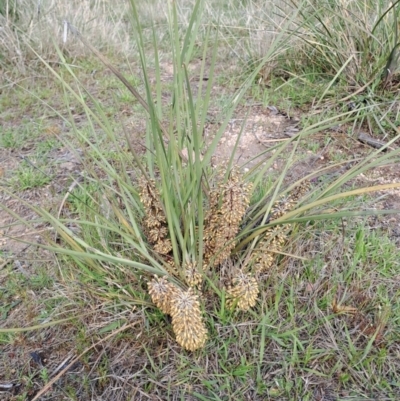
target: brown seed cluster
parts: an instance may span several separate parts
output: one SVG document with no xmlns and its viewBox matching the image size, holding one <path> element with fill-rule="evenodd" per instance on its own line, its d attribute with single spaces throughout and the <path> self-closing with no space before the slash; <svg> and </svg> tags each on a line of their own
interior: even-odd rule
<svg viewBox="0 0 400 401">
<path fill-rule="evenodd" d="M 258 273 L 265 273 L 271 268 L 274 263 L 277 254 L 281 252 L 286 241 L 286 236 L 281 231 L 275 227 L 267 231 L 267 232 L 261 241 L 259 245 L 255 260 L 254 270 Z"/>
<path fill-rule="evenodd" d="M 249 194 L 251 190 L 251 185 L 243 182 L 241 175 L 237 170 L 232 170 L 226 183 L 221 182 L 217 184 L 216 188 L 210 191 L 209 208 L 205 218 L 204 242 L 205 254 L 204 253 L 205 267 L 210 265 L 215 266 L 220 264 L 230 256 L 231 251 L 235 245 L 234 239 L 239 231 L 240 224 L 249 204 Z"/>
<path fill-rule="evenodd" d="M 255 259 L 254 269 L 256 273 L 265 273 L 271 268 L 275 260 L 277 254 L 281 252 L 286 241 L 286 236 L 280 227 L 273 227 L 266 232 L 259 244 Z M 272 207 L 270 216 L 271 220 L 277 219 L 292 209 L 303 195 L 309 190 L 310 186 L 309 182 L 307 181 L 302 183 L 286 197 L 283 197 L 276 201 Z"/>
<path fill-rule="evenodd" d="M 192 262 L 188 262 L 185 266 L 185 280 L 187 284 L 191 287 L 194 287 L 198 286 L 202 283 L 203 279 L 202 275 L 198 272 L 197 266 L 196 263 Z"/>
<path fill-rule="evenodd" d="M 280 199 L 275 202 L 271 210 L 270 216 L 270 220 L 274 220 L 279 218 L 283 216 L 286 213 L 293 208 L 294 204 L 292 201 L 290 196 L 282 196 Z"/>
<path fill-rule="evenodd" d="M 166 219 L 164 211 L 160 201 L 160 195 L 153 180 L 148 180 L 142 179 L 139 183 L 139 191 L 140 199 L 144 207 L 145 213 L 145 217 L 143 221 L 143 225 L 145 230 L 145 234 L 149 242 L 153 247 L 156 252 L 162 255 L 167 255 L 172 249 L 172 245 L 170 239 L 167 238 L 168 230 Z"/>
<path fill-rule="evenodd" d="M 233 279 L 231 285 L 227 289 L 227 307 L 233 307 L 237 301 L 237 307 L 241 310 L 246 311 L 255 305 L 259 291 L 258 285 L 256 279 L 252 276 L 243 272 L 239 272 Z"/>
<path fill-rule="evenodd" d="M 299 185 L 291 192 L 290 196 L 294 206 L 295 202 L 296 203 L 310 190 L 311 186 L 310 182 L 306 180 Z"/>
<path fill-rule="evenodd" d="M 192 351 L 203 347 L 207 338 L 207 331 L 202 319 L 200 305 L 198 300 L 198 296 L 194 294 L 191 288 L 185 292 L 181 291 L 174 296 L 171 306 L 172 325 L 175 333 L 177 342 L 185 349 Z"/>
<path fill-rule="evenodd" d="M 178 343 L 185 349 L 193 351 L 204 346 L 207 336 L 207 331 L 202 319 L 200 305 L 198 298 L 191 288 L 187 291 L 183 291 L 172 283 L 168 282 L 165 277 L 159 278 L 156 275 L 148 284 L 149 293 L 156 306 L 160 308 L 163 312 L 172 316 L 172 326 Z"/>
<path fill-rule="evenodd" d="M 165 276 L 160 278 L 155 275 L 152 280 L 148 282 L 148 291 L 154 304 L 163 312 L 167 314 L 171 314 L 171 305 L 172 301 L 176 295 L 181 290 L 173 284 L 167 281 Z"/>
<path fill-rule="evenodd" d="M 272 208 L 271 213 L 271 217 L 270 215 L 271 220 L 277 219 L 282 216 L 289 211 L 293 209 L 296 204 L 304 195 L 310 188 L 310 183 L 307 181 L 303 182 L 293 190 L 291 191 L 289 195 L 281 197 L 280 199 L 275 202 Z"/>
</svg>

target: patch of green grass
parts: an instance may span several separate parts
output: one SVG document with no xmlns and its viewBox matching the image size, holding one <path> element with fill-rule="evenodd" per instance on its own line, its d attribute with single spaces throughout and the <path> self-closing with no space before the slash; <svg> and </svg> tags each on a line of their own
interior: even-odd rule
<svg viewBox="0 0 400 401">
<path fill-rule="evenodd" d="M 44 156 L 51 151 L 60 146 L 60 142 L 55 138 L 47 138 L 37 143 L 35 147 L 36 152 L 41 155 Z"/>
<path fill-rule="evenodd" d="M 318 153 L 317 152 L 320 148 L 320 143 L 318 142 L 308 142 L 306 146 L 306 148 L 310 151 L 314 153 Z"/>
<path fill-rule="evenodd" d="M 17 190 L 25 190 L 35 188 L 39 188 L 44 186 L 48 184 L 52 181 L 52 176 L 47 167 L 42 163 L 37 163 L 40 167 L 36 166 L 34 160 L 28 162 L 24 161 L 20 165 L 13 173 L 13 175 L 10 181 L 13 187 Z"/>
<path fill-rule="evenodd" d="M 54 278 L 49 275 L 49 273 L 48 269 L 44 267 L 41 267 L 36 270 L 35 274 L 30 277 L 30 280 L 29 287 L 36 291 L 46 288 L 50 288 L 52 286 Z"/>
<path fill-rule="evenodd" d="M 6 345 L 8 344 L 12 344 L 15 336 L 15 334 L 11 333 L 0 333 L 0 344 Z M 4 313 L 4 309 L 2 308 L 3 309 L 2 313 Z"/>
<path fill-rule="evenodd" d="M 1 133 L 0 134 L 0 141 L 1 147 L 11 149 L 20 147 L 21 143 L 21 140 L 15 130 L 11 129 L 3 129 Z"/>
<path fill-rule="evenodd" d="M 295 108 L 305 110 L 314 102 L 326 86 L 329 81 L 326 77 L 318 77 L 316 73 L 299 72 L 298 75 L 293 71 L 290 76 L 282 77 L 272 75 L 265 84 L 261 79 L 255 83 L 253 90 L 253 96 L 260 99 L 264 105 L 273 105 L 287 112 Z"/>
<path fill-rule="evenodd" d="M 41 123 L 28 121 L 23 120 L 20 124 L 14 127 L 4 128 L 0 129 L 0 146 L 9 149 L 13 149 L 17 150 L 24 149 L 28 149 L 32 148 L 36 146 L 40 146 L 40 143 L 36 143 L 37 139 L 42 135 L 42 127 Z"/>
</svg>

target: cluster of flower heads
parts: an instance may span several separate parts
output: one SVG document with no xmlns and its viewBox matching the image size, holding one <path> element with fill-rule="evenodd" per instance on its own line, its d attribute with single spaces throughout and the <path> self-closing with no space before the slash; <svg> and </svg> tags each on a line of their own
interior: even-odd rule
<svg viewBox="0 0 400 401">
<path fill-rule="evenodd" d="M 155 305 L 161 309 L 165 313 L 171 315 L 172 319 L 172 326 L 178 343 L 185 349 L 192 351 L 203 347 L 207 338 L 207 331 L 202 318 L 198 296 L 194 293 L 191 287 L 185 292 L 175 285 L 167 281 L 165 277 L 160 278 L 154 277 L 148 284 L 149 293 Z"/>
<path fill-rule="evenodd" d="M 197 269 L 197 263 L 193 261 L 183 263 L 181 277 L 170 254 L 172 249 L 171 243 L 168 237 L 168 228 L 164 211 L 160 201 L 160 195 L 153 181 L 141 180 L 140 185 L 140 198 L 145 210 L 145 217 L 143 221 L 144 232 L 153 248 L 164 259 L 169 273 L 173 276 L 184 279 L 189 289 L 184 291 L 164 277 L 154 277 L 148 284 L 148 290 L 154 304 L 164 312 L 172 316 L 172 325 L 177 341 L 183 348 L 193 351 L 204 346 L 207 336 L 207 332 L 202 317 L 198 295 L 195 294 L 195 288 L 201 285 L 204 276 Z M 238 171 L 233 169 L 226 180 L 220 179 L 209 195 L 209 207 L 205 216 L 203 241 L 204 245 L 203 271 L 219 266 L 230 257 L 241 222 L 249 204 L 250 184 L 243 182 L 242 177 Z M 246 311 L 255 305 L 259 292 L 258 284 L 254 275 L 268 271 L 273 264 L 277 253 L 281 252 L 286 240 L 286 232 L 277 226 L 267 231 L 259 244 L 252 272 L 245 268 L 235 273 L 226 289 L 228 307 L 236 307 L 240 310 Z M 305 183 L 290 194 L 274 203 L 270 216 L 271 220 L 279 218 L 291 209 L 310 187 Z"/>
<path fill-rule="evenodd" d="M 266 273 L 273 265 L 275 261 L 276 256 L 281 252 L 286 241 L 286 233 L 280 232 L 279 229 L 274 227 L 268 230 L 260 242 L 256 253 L 254 269 L 256 273 Z"/>
<path fill-rule="evenodd" d="M 271 268 L 274 263 L 277 254 L 281 252 L 286 241 L 286 234 L 288 230 L 287 226 L 284 232 L 281 227 L 277 226 L 269 229 L 264 235 L 258 246 L 258 250 L 255 255 L 255 262 L 254 269 L 256 273 L 265 273 Z M 281 198 L 275 202 L 272 208 L 270 216 L 270 220 L 274 220 L 281 217 L 292 209 L 303 195 L 309 190 L 309 182 L 305 181 L 287 196 Z"/>
<path fill-rule="evenodd" d="M 194 262 L 189 262 L 187 263 L 186 263 L 184 271 L 185 275 L 185 280 L 187 284 L 191 287 L 195 287 L 199 286 L 202 282 L 203 278 L 202 274 L 198 272 L 196 263 Z"/>
<path fill-rule="evenodd" d="M 145 231 L 145 234 L 149 242 L 153 247 L 154 251 L 161 255 L 166 255 L 172 251 L 172 245 L 170 240 L 168 237 L 168 228 L 164 210 L 160 201 L 160 194 L 155 184 L 154 180 L 147 180 L 143 178 L 139 181 L 139 192 L 141 203 L 143 204 L 145 212 L 145 216 L 143 220 L 143 227 Z"/>
<path fill-rule="evenodd" d="M 232 250 L 235 246 L 235 238 L 239 230 L 242 219 L 249 205 L 249 196 L 251 189 L 251 184 L 243 182 L 241 175 L 237 170 L 232 170 L 226 182 L 220 181 L 215 188 L 210 191 L 209 202 L 209 208 L 205 217 L 205 227 L 203 239 L 205 251 L 204 258 L 204 267 L 217 266 L 227 259 L 230 255 Z"/>
<path fill-rule="evenodd" d="M 251 275 L 241 271 L 235 275 L 232 281 L 231 285 L 228 286 L 227 291 L 227 306 L 231 308 L 236 304 L 237 308 L 241 310 L 246 311 L 255 305 L 259 291 L 258 285 L 256 279 Z"/>
</svg>

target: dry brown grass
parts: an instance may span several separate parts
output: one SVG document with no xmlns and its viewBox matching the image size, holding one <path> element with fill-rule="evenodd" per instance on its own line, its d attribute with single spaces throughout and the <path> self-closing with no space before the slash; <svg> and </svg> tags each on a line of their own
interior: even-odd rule
<svg viewBox="0 0 400 401">
<path fill-rule="evenodd" d="M 69 2 L 52 0 L 37 2 L 23 0 L 16 3 L 15 14 L 0 15 L 0 24 L 2 28 L 0 32 L 0 48 L 4 62 L 12 64 L 22 74 L 29 74 L 29 66 L 38 64 L 36 52 L 48 62 L 57 64 L 58 58 L 55 46 L 59 47 L 65 55 L 72 58 L 88 55 L 87 51 L 79 40 L 75 38 L 67 29 L 63 21 L 67 21 L 79 29 L 92 44 L 104 52 L 111 52 L 122 57 L 130 54 L 132 47 L 132 42 L 130 36 L 130 24 L 128 16 L 129 5 L 127 1 L 119 0 L 113 2 L 112 7 L 108 1 L 73 0 Z M 11 6 L 13 2 L 6 0 Z"/>
<path fill-rule="evenodd" d="M 9 9 L 15 8 L 15 13 L 0 15 L 0 49 L 3 58 L 2 62 L 13 65 L 21 75 L 29 75 L 29 66 L 39 64 L 35 52 L 51 63 L 58 63 L 58 57 L 55 45 L 70 59 L 90 55 L 84 46 L 66 27 L 63 21 L 68 21 L 94 46 L 104 53 L 110 53 L 121 59 L 136 57 L 137 50 L 131 35 L 130 6 L 127 0 L 108 1 L 104 0 L 77 0 L 65 1 L 47 0 L 39 2 L 21 0 L 16 3 L 11 0 L 5 0 Z M 222 13 L 220 2 L 213 0 L 205 1 L 205 11 L 199 34 L 200 38 L 210 26 L 216 27 L 218 23 L 221 28 L 220 36 L 224 44 L 223 57 L 246 63 L 261 57 L 266 53 L 279 28 L 286 22 L 288 17 L 282 14 L 282 9 L 288 16 L 292 9 L 284 1 L 248 1 L 243 10 L 243 4 L 232 0 L 227 0 Z M 153 26 L 163 45 L 166 34 L 168 10 L 167 1 L 155 0 L 138 4 L 144 35 L 150 42 Z M 178 14 L 180 29 L 184 33 L 189 23 L 190 16 L 195 0 L 186 0 L 179 3 Z M 160 48 L 161 59 L 171 51 L 167 45 Z"/>
</svg>

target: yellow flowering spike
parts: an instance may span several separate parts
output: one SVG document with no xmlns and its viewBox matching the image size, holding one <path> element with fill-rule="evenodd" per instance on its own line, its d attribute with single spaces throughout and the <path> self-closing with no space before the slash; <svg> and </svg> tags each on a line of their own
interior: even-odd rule
<svg viewBox="0 0 400 401">
<path fill-rule="evenodd" d="M 192 262 L 186 264 L 185 269 L 185 280 L 187 284 L 191 287 L 195 287 L 201 284 L 203 280 L 203 279 L 202 275 L 198 272 L 196 264 Z"/>
<path fill-rule="evenodd" d="M 148 282 L 148 291 L 154 304 L 166 314 L 170 314 L 171 306 L 171 299 L 177 295 L 181 290 L 173 284 L 167 281 L 166 277 L 159 277 L 155 276 L 152 280 Z"/>
<path fill-rule="evenodd" d="M 200 306 L 197 295 L 194 294 L 191 288 L 188 291 L 177 293 L 171 298 L 171 312 L 173 329 L 178 343 L 185 349 L 192 351 L 203 347 L 207 338 L 207 331 L 203 322 L 201 314 Z"/>
<path fill-rule="evenodd" d="M 211 260 L 214 266 L 219 265 L 229 257 L 235 245 L 235 238 L 240 228 L 240 224 L 249 204 L 249 194 L 251 190 L 251 185 L 244 182 L 238 171 L 235 169 L 230 172 L 229 177 L 226 183 L 219 182 L 215 188 L 211 191 L 210 196 L 209 209 L 205 217 L 204 244 L 204 258 L 207 266 Z"/>
<path fill-rule="evenodd" d="M 232 307 L 237 301 L 237 307 L 241 310 L 246 311 L 255 305 L 259 291 L 258 285 L 256 279 L 252 276 L 249 275 L 242 272 L 240 272 L 232 279 L 232 284 L 227 289 L 227 303 L 228 307 Z"/>
</svg>

